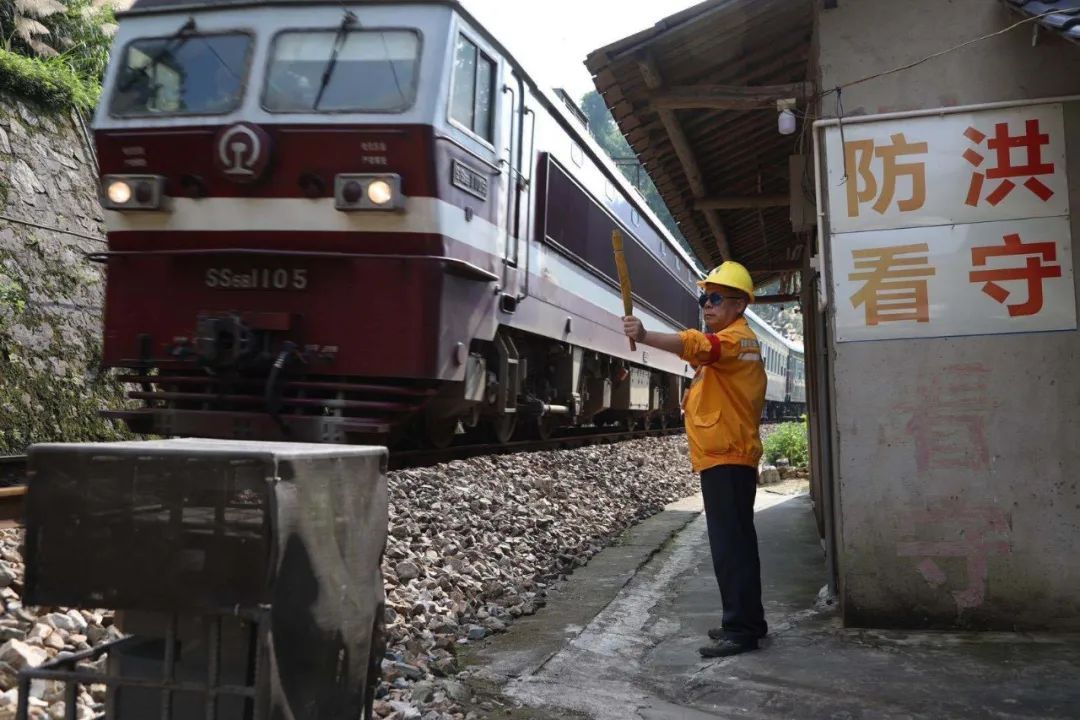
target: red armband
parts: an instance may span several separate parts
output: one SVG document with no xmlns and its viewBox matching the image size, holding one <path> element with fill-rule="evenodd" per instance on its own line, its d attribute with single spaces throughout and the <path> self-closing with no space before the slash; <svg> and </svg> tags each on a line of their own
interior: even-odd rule
<svg viewBox="0 0 1080 720">
<path fill-rule="evenodd" d="M 720 339 L 716 334 L 706 333 L 705 336 L 711 344 L 711 350 L 709 360 L 710 363 L 715 362 L 720 359 L 722 343 Z"/>
</svg>

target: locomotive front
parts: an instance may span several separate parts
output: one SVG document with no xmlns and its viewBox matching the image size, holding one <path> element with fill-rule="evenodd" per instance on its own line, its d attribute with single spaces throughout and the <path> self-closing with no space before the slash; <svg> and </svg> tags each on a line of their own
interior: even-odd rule
<svg viewBox="0 0 1080 720">
<path fill-rule="evenodd" d="M 221 4 L 170 6 L 169 0 L 142 0 L 122 17 L 94 126 L 108 234 L 108 249 L 94 257 L 107 265 L 104 366 L 121 369 L 141 407 L 109 411 L 136 431 L 172 435 L 349 443 L 387 434 L 436 401 L 460 401 L 482 365 L 469 349 L 474 338 L 491 339 L 495 332 L 497 258 L 454 236 L 474 236 L 499 205 L 496 183 L 472 169 L 463 177 L 454 143 L 435 145 L 447 101 L 450 8 L 436 5 L 369 4 Z"/>
</svg>

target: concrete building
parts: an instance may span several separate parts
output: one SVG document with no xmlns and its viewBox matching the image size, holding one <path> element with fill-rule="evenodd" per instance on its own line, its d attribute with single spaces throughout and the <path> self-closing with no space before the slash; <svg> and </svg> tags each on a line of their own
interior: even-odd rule
<svg viewBox="0 0 1080 720">
<path fill-rule="evenodd" d="M 730 256 L 755 268 L 755 280 L 771 280 L 797 260 L 810 380 L 815 512 L 846 624 L 893 627 L 1080 630 L 1080 567 L 1072 550 L 1080 534 L 1080 442 L 1080 385 L 1072 360 L 1080 353 L 1073 262 L 1080 220 L 1080 1 L 887 0 L 709 1 L 592 54 L 587 62 L 613 114 L 705 264 Z M 798 117 L 794 135 L 781 135 L 777 114 L 788 108 Z"/>
</svg>

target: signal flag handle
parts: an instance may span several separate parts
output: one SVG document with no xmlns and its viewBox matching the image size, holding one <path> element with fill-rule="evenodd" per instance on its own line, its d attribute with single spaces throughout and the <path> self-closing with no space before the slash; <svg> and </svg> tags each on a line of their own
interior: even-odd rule
<svg viewBox="0 0 1080 720">
<path fill-rule="evenodd" d="M 612 231 L 612 242 L 619 279 L 623 303 L 624 315 L 629 317 L 633 314 L 632 291 L 630 277 L 623 250 L 623 240 L 620 231 L 616 229 Z M 636 352 L 636 344 L 634 338 L 629 338 L 630 350 Z"/>
</svg>

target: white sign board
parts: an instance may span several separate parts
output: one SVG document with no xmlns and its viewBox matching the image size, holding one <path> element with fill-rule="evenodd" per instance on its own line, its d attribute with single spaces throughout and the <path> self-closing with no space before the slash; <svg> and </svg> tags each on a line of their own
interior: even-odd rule
<svg viewBox="0 0 1080 720">
<path fill-rule="evenodd" d="M 1076 319 L 1068 217 L 1047 218 L 849 233 L 833 246 L 833 284 L 836 301 L 836 332 L 838 341 L 973 335 L 1075 329 Z"/>
<path fill-rule="evenodd" d="M 1064 122 L 1060 103 L 973 112 L 845 124 L 842 135 L 839 127 L 828 127 L 825 133 L 831 245 L 830 284 L 835 300 L 837 341 L 845 341 L 1065 330 L 1077 328 L 1072 271 Z"/>
<path fill-rule="evenodd" d="M 1063 215 L 1068 213 L 1064 123 L 1060 104 L 844 125 L 843 139 L 846 152 L 841 151 L 841 130 L 837 127 L 826 128 L 830 222 L 833 233 Z"/>
</svg>

